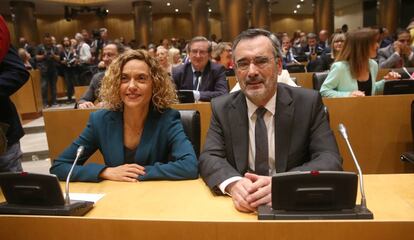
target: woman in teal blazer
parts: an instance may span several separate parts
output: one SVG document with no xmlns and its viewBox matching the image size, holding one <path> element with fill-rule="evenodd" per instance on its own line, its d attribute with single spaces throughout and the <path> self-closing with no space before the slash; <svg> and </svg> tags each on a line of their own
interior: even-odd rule
<svg viewBox="0 0 414 240">
<path fill-rule="evenodd" d="M 100 91 L 100 97 L 107 109 L 91 113 L 87 126 L 82 133 L 53 163 L 50 172 L 57 175 L 59 179 L 64 180 L 67 176 L 75 157 L 77 148 L 81 145 L 85 147 L 84 153 L 79 159 L 71 177 L 71 181 L 86 181 L 97 182 L 101 180 L 127 181 L 132 182 L 157 179 L 168 179 L 172 180 L 187 179 L 193 179 L 198 177 L 198 164 L 194 150 L 183 129 L 178 111 L 169 108 L 169 105 L 176 101 L 176 94 L 171 80 L 154 59 L 145 52 L 140 50 L 136 51 L 131 50 L 123 54 L 111 64 L 104 77 Z M 86 163 L 87 159 L 99 148 L 104 158 L 104 164 Z"/>
<path fill-rule="evenodd" d="M 331 67 L 329 74 L 321 87 L 320 92 L 323 97 L 347 97 L 351 96 L 355 97 L 360 96 L 368 96 L 382 93 L 384 85 L 384 80 L 376 81 L 378 70 L 378 64 L 371 58 L 375 58 L 377 54 L 378 44 L 377 40 L 378 34 L 374 29 L 361 29 L 352 32 L 347 35 L 344 45 L 337 58 L 335 63 Z M 398 73 L 390 72 L 383 79 L 395 79 L 400 77 Z"/>
</svg>

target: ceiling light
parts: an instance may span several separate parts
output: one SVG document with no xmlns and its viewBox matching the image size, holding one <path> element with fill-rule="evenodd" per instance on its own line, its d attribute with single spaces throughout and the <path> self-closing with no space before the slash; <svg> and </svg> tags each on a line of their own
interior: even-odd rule
<svg viewBox="0 0 414 240">
<path fill-rule="evenodd" d="M 294 12 L 295 15 L 297 12 L 297 10 L 292 11 Z"/>
<path fill-rule="evenodd" d="M 169 6 L 172 4 L 169 2 L 167 2 L 166 5 Z"/>
<path fill-rule="evenodd" d="M 304 0 L 301 0 L 301 2 L 304 2 Z"/>
<path fill-rule="evenodd" d="M 208 11 L 211 12 L 212 12 L 212 9 L 210 7 Z"/>
<path fill-rule="evenodd" d="M 178 10 L 176 7 L 175 12 L 179 12 L 179 8 Z"/>
<path fill-rule="evenodd" d="M 300 3 L 299 5 L 298 3 L 296 7 L 299 9 L 301 7 Z"/>
</svg>

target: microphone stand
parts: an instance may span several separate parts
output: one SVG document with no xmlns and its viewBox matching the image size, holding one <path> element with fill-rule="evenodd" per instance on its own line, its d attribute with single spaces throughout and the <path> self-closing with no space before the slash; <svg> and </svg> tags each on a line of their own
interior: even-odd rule
<svg viewBox="0 0 414 240">
<path fill-rule="evenodd" d="M 338 129 L 344 139 L 347 144 L 348 149 L 350 152 L 353 160 L 358 172 L 359 178 L 360 189 L 361 195 L 361 210 L 364 212 L 368 211 L 365 194 L 364 187 L 363 175 L 359 164 L 352 149 L 351 145 L 349 141 L 345 126 L 341 123 L 340 123 L 338 127 Z"/>
<path fill-rule="evenodd" d="M 73 163 L 66 179 L 65 192 L 65 204 L 69 205 L 70 204 L 69 189 L 69 184 L 70 178 L 72 174 L 74 168 L 79 158 L 83 153 L 84 149 L 84 146 L 79 146 L 77 150 L 76 157 Z"/>
</svg>

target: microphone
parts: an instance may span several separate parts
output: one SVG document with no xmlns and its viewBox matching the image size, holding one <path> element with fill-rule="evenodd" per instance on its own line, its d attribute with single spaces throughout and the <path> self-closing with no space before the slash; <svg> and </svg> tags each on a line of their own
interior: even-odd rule
<svg viewBox="0 0 414 240">
<path fill-rule="evenodd" d="M 66 204 L 70 204 L 69 189 L 69 184 L 70 178 L 72 174 L 74 168 L 78 160 L 83 153 L 84 151 L 84 146 L 79 146 L 77 150 L 76 156 L 66 179 L 65 192 L 65 202 Z"/>
<path fill-rule="evenodd" d="M 353 150 L 349 141 L 345 126 L 341 123 L 340 123 L 338 127 L 338 129 L 344 139 L 347 144 L 348 149 L 351 154 L 353 160 L 358 172 L 359 178 L 360 189 L 361 195 L 361 210 L 368 210 L 367 207 L 365 193 L 364 188 L 363 177 L 361 169 L 359 164 L 354 154 Z"/>
<path fill-rule="evenodd" d="M 402 68 L 407 75 L 408 75 L 410 80 L 414 80 L 413 78 L 406 68 L 407 67 L 402 67 Z"/>
</svg>

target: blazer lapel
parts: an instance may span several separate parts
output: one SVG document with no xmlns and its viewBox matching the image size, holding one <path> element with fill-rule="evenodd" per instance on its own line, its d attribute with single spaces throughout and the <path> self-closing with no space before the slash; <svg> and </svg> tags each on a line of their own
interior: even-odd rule
<svg viewBox="0 0 414 240">
<path fill-rule="evenodd" d="M 229 115 L 231 133 L 233 154 L 235 163 L 237 168 L 240 173 L 244 174 L 248 169 L 248 153 L 249 131 L 247 111 L 247 107 L 245 97 L 240 91 L 232 102 L 231 107 L 228 113 Z"/>
<path fill-rule="evenodd" d="M 109 140 L 111 146 L 109 147 L 113 150 L 108 151 L 110 158 L 111 159 L 105 160 L 106 164 L 112 166 L 118 166 L 124 164 L 125 158 L 124 152 L 123 131 L 123 119 L 122 112 L 115 111 L 109 116 L 106 132 L 107 132 L 107 140 Z M 117 151 L 118 148 L 121 151 Z"/>
<path fill-rule="evenodd" d="M 279 84 L 277 90 L 276 112 L 275 117 L 275 151 L 276 173 L 285 172 L 287 168 L 287 164 L 290 142 L 294 110 L 291 97 L 289 93 L 283 85 Z"/>
<path fill-rule="evenodd" d="M 152 134 L 156 133 L 155 132 L 156 126 L 158 122 L 158 113 L 156 109 L 151 104 L 149 108 L 149 112 L 148 113 L 147 118 L 145 121 L 144 127 L 140 141 L 135 155 L 135 159 L 138 164 L 143 165 L 154 164 L 149 162 L 151 160 L 149 156 L 150 156 L 150 151 L 152 150 L 151 146 L 153 145 Z"/>
</svg>

